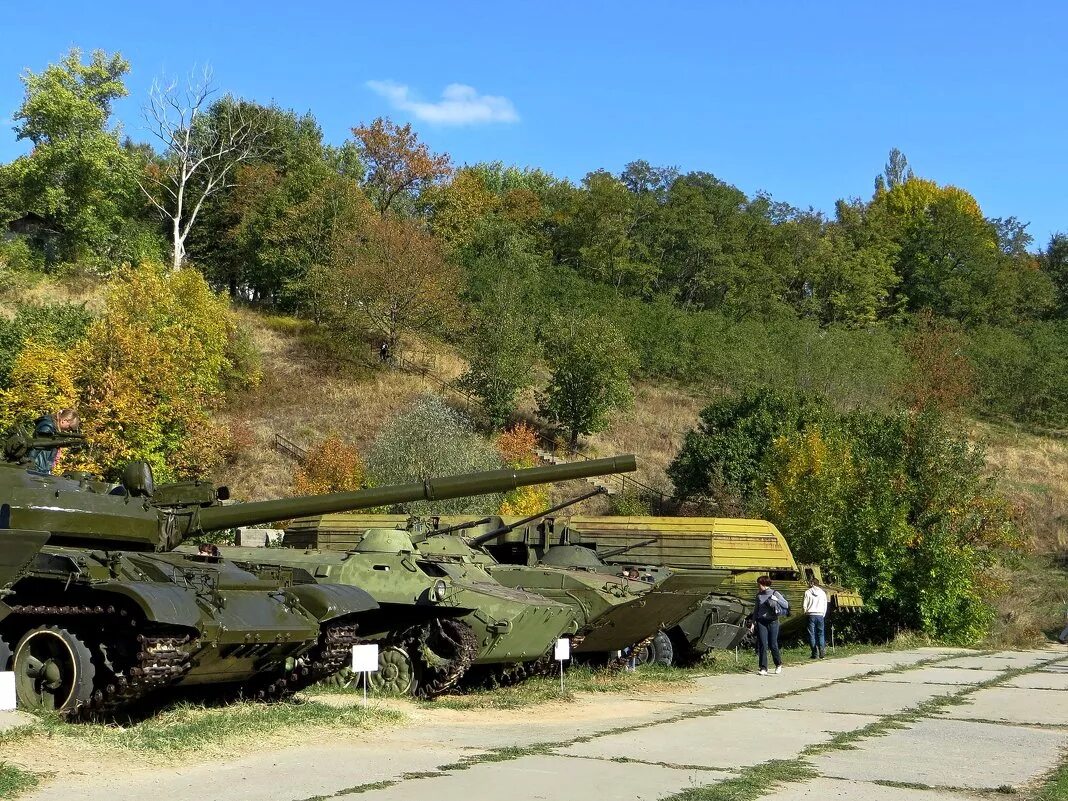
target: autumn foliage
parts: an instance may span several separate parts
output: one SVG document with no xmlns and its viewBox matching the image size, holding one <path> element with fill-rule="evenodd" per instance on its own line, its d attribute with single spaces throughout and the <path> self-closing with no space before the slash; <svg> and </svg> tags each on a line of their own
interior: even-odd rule
<svg viewBox="0 0 1068 801">
<path fill-rule="evenodd" d="M 366 478 L 365 466 L 356 448 L 337 437 L 328 437 L 313 447 L 294 473 L 293 491 L 299 495 L 314 495 L 335 492 L 352 491 L 362 488 Z"/>
<path fill-rule="evenodd" d="M 496 436 L 495 444 L 504 462 L 512 468 L 525 468 L 535 466 L 537 459 L 535 452 L 538 442 L 538 436 L 535 429 L 523 421 Z M 548 485 L 534 485 L 519 488 L 505 496 L 500 508 L 500 513 L 505 516 L 529 516 L 547 507 L 551 501 Z"/>
</svg>

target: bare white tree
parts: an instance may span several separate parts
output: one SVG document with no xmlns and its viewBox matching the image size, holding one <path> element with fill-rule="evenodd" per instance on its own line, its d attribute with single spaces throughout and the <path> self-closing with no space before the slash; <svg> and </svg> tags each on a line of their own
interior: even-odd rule
<svg viewBox="0 0 1068 801">
<path fill-rule="evenodd" d="M 205 68 L 198 77 L 190 79 L 183 88 L 176 79 L 165 86 L 158 81 L 153 82 L 149 102 L 143 109 L 143 116 L 151 132 L 163 145 L 163 161 L 158 170 L 151 167 L 139 182 L 143 191 L 172 228 L 173 269 L 177 270 L 184 263 L 186 240 L 204 203 L 212 195 L 232 185 L 233 170 L 238 164 L 265 154 L 266 134 L 263 118 L 257 108 L 227 96 L 214 103 L 208 101 L 216 93 L 210 68 Z"/>
</svg>

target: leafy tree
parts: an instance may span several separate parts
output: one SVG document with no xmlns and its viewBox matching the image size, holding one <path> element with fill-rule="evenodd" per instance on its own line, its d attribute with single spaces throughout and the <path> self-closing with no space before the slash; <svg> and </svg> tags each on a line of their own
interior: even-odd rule
<svg viewBox="0 0 1068 801">
<path fill-rule="evenodd" d="M 180 89 L 176 81 L 165 87 L 155 83 L 145 113 L 153 134 L 164 147 L 163 159 L 144 171 L 140 184 L 147 197 L 169 226 L 172 249 L 172 269 L 177 270 L 185 263 L 187 240 L 206 201 L 232 184 L 232 174 L 237 165 L 255 159 L 265 150 L 267 139 L 267 119 L 256 104 L 245 103 L 228 96 L 212 103 L 210 99 L 215 92 L 210 71 L 206 70 L 201 78 Z"/>
<path fill-rule="evenodd" d="M 422 201 L 428 205 L 431 230 L 452 250 L 459 250 L 470 243 L 481 220 L 499 205 L 500 199 L 486 188 L 479 174 L 467 168 L 457 171 L 450 182 L 430 186 L 423 194 Z"/>
<path fill-rule="evenodd" d="M 554 422 L 562 425 L 569 431 L 571 448 L 576 447 L 580 436 L 605 430 L 611 412 L 628 408 L 633 399 L 628 376 L 634 366 L 634 359 L 621 334 L 615 327 L 598 319 L 580 320 L 557 318 L 545 337 L 545 352 L 551 372 L 549 384 L 539 398 L 539 413 Z"/>
<path fill-rule="evenodd" d="M 762 392 L 716 403 L 703 411 L 700 429 L 690 433 L 669 472 L 684 495 L 690 486 L 707 495 L 719 494 L 740 500 L 740 510 L 751 516 L 767 516 L 782 529 L 800 561 L 819 561 L 844 582 L 858 587 L 866 598 L 866 623 L 872 635 L 888 636 L 900 626 L 966 644 L 983 637 L 992 617 L 989 601 L 997 588 L 988 576 L 991 569 L 1020 540 L 1010 523 L 1011 509 L 984 474 L 983 454 L 935 414 L 885 414 L 858 412 L 841 415 L 810 399 L 782 397 Z"/>
<path fill-rule="evenodd" d="M 475 434 L 469 422 L 458 412 L 437 396 L 426 395 L 419 398 L 385 425 L 367 453 L 367 474 L 373 486 L 416 482 L 439 476 L 496 469 L 503 466 L 500 455 L 492 445 Z M 410 502 L 401 505 L 403 511 L 410 514 L 491 514 L 496 512 L 502 500 L 500 493 L 447 500 Z"/>
<path fill-rule="evenodd" d="M 932 409 L 944 412 L 957 411 L 967 404 L 974 391 L 974 378 L 972 365 L 966 353 L 967 338 L 958 324 L 934 317 L 930 310 L 924 310 L 915 316 L 912 327 L 903 338 L 903 348 L 912 364 L 901 391 L 903 401 L 913 410 Z"/>
<path fill-rule="evenodd" d="M 71 304 L 65 303 L 45 305 L 18 303 L 15 307 L 15 317 L 10 320 L 0 320 L 0 385 L 6 385 L 10 377 L 12 367 L 27 340 L 32 339 L 40 345 L 52 345 L 62 351 L 70 348 L 83 337 L 93 317 L 83 304 Z"/>
<path fill-rule="evenodd" d="M 761 504 L 765 487 L 762 481 L 763 462 L 774 442 L 781 437 L 790 435 L 822 420 L 822 410 L 805 396 L 764 389 L 748 393 L 737 399 L 725 399 L 712 403 L 701 411 L 699 427 L 687 433 L 678 454 L 666 470 L 674 485 L 676 497 L 709 502 L 732 513 L 738 513 Z"/>
<path fill-rule="evenodd" d="M 521 422 L 497 436 L 494 442 L 505 464 L 510 467 L 523 469 L 535 466 L 537 459 L 535 451 L 538 446 L 538 433 L 531 425 Z M 500 508 L 500 515 L 526 517 L 537 513 L 550 505 L 550 492 L 549 485 L 531 485 L 522 487 L 506 494 Z"/>
<path fill-rule="evenodd" d="M 309 280 L 333 289 L 319 293 L 319 303 L 314 311 L 329 327 L 349 337 L 362 334 L 361 322 L 384 339 L 394 351 L 402 332 L 409 331 L 441 332 L 447 330 L 456 318 L 461 277 L 457 265 L 443 254 L 440 241 L 428 234 L 416 222 L 389 217 L 378 217 L 370 222 L 361 241 L 353 242 L 337 256 L 329 267 L 317 266 L 309 272 Z"/>
<path fill-rule="evenodd" d="M 891 190 L 915 177 L 904 154 L 898 148 L 893 148 L 890 152 L 888 160 L 884 168 L 884 172 L 875 178 L 876 193 L 890 189 Z"/>
<path fill-rule="evenodd" d="M 0 169 L 0 187 L 7 196 L 0 206 L 6 220 L 31 211 L 44 219 L 59 243 L 54 259 L 71 261 L 94 254 L 126 258 L 137 255 L 131 246 L 140 213 L 134 180 L 136 159 L 120 145 L 118 129 L 109 128 L 112 102 L 128 94 L 123 79 L 130 67 L 121 55 L 94 51 L 88 63 L 83 63 L 81 51 L 74 47 L 59 64 L 51 64 L 41 73 L 26 72 L 22 77 L 26 98 L 14 116 L 17 138 L 33 143 L 33 151 Z"/>
<path fill-rule="evenodd" d="M 540 351 L 528 315 L 520 308 L 507 286 L 501 286 L 499 297 L 477 309 L 474 327 L 468 340 L 469 369 L 459 380 L 459 386 L 477 396 L 495 429 L 503 428 L 516 407 L 518 396 L 534 383 L 534 366 Z"/>
<path fill-rule="evenodd" d="M 379 213 L 385 215 L 402 198 L 412 199 L 422 191 L 449 175 L 452 170 L 448 154 L 432 154 L 424 143 L 420 143 L 410 124 L 399 126 L 387 119 L 378 118 L 368 125 L 361 125 L 352 129 L 361 158 L 367 169 L 364 187 Z"/>
<path fill-rule="evenodd" d="M 1061 233 L 1055 233 L 1051 238 L 1044 255 L 1044 268 L 1055 289 L 1058 313 L 1063 317 L 1068 317 L 1068 235 Z"/>
</svg>

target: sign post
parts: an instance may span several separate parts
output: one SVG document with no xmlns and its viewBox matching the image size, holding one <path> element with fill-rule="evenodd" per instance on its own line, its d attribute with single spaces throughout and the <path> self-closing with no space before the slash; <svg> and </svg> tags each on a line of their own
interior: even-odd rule
<svg viewBox="0 0 1068 801">
<path fill-rule="evenodd" d="M 363 684 L 363 703 L 367 705 L 367 692 L 369 673 L 378 671 L 378 645 L 374 643 L 356 645 L 352 646 L 352 668 L 353 672 L 362 674 Z"/>
<path fill-rule="evenodd" d="M 16 710 L 15 672 L 4 671 L 0 673 L 0 711 L 11 711 Z"/>
<path fill-rule="evenodd" d="M 554 650 L 554 658 L 559 662 L 560 678 L 560 686 L 561 694 L 564 694 L 564 661 L 570 659 L 570 647 L 571 643 L 570 639 L 564 638 L 556 639 Z"/>
</svg>

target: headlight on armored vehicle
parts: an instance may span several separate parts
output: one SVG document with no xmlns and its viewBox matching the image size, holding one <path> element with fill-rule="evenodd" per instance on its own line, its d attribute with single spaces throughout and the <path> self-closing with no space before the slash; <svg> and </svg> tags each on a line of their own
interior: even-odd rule
<svg viewBox="0 0 1068 801">
<path fill-rule="evenodd" d="M 447 586 L 445 582 L 439 579 L 434 584 L 431 590 L 431 598 L 435 601 L 442 601 L 445 597 L 447 590 Z"/>
</svg>

